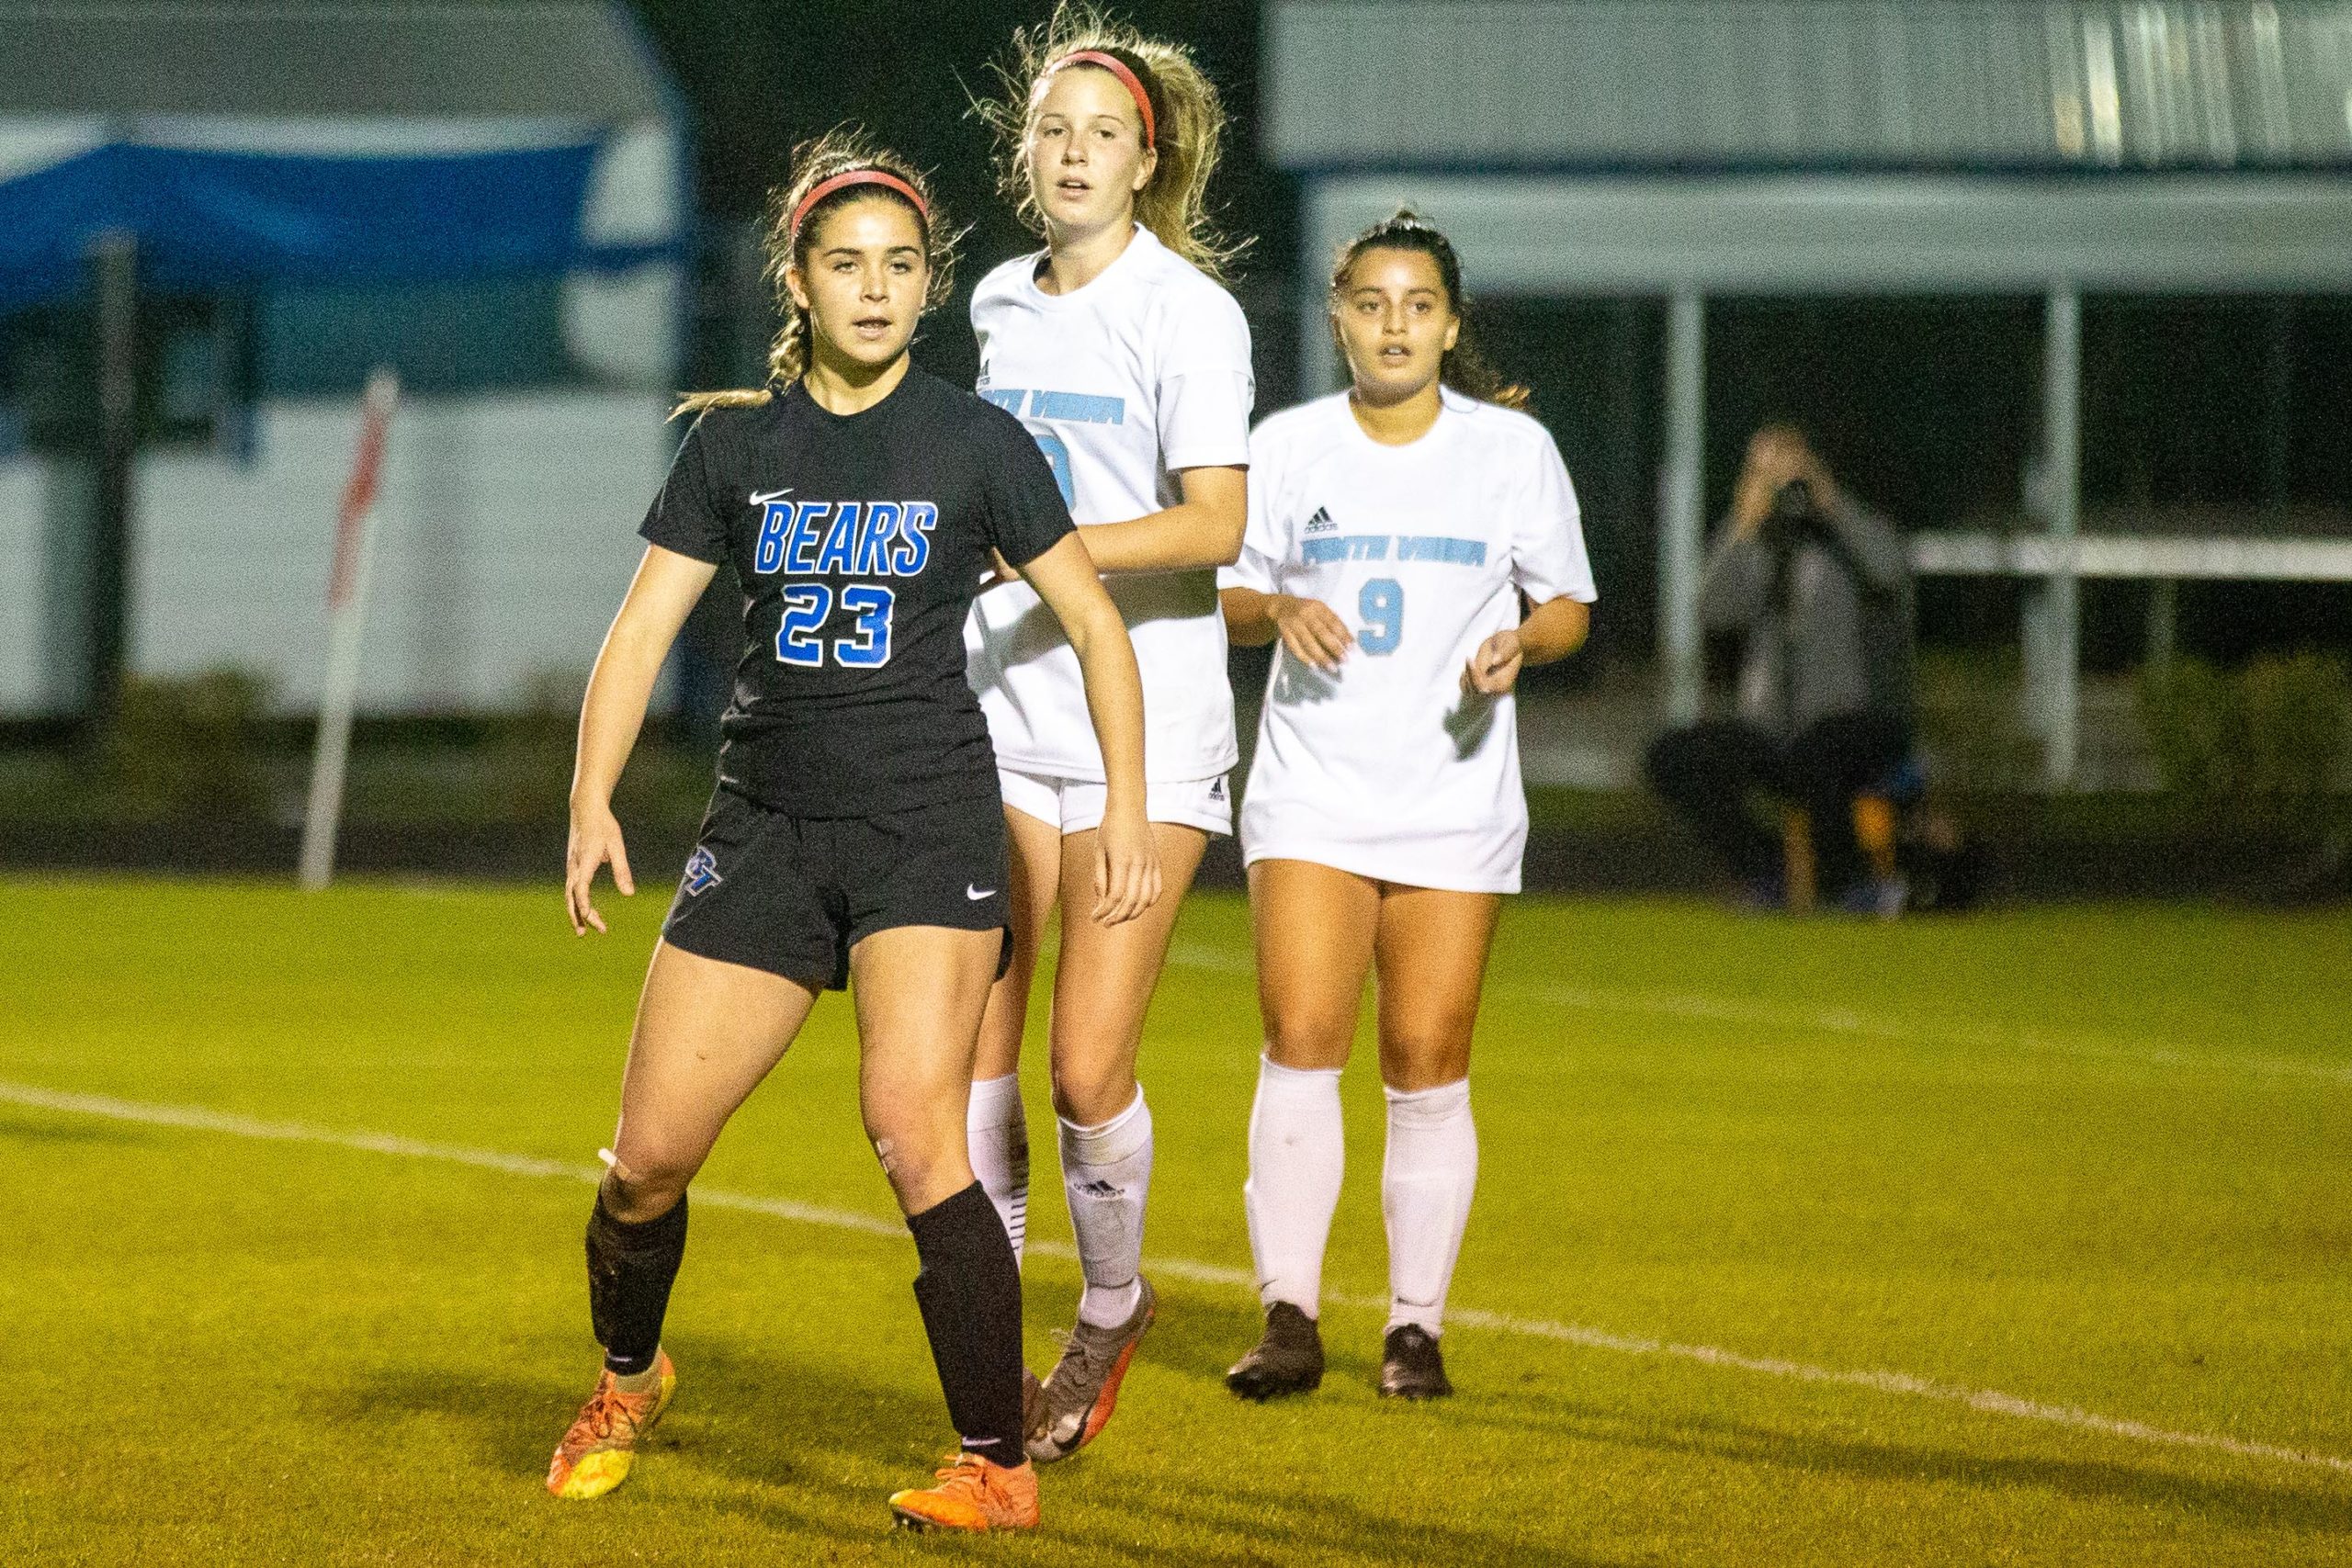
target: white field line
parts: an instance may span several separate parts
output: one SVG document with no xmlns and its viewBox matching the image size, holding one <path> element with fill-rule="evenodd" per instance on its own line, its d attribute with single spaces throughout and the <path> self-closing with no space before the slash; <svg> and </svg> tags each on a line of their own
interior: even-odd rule
<svg viewBox="0 0 2352 1568">
<path fill-rule="evenodd" d="M 1580 1010 L 1664 1017 L 1777 1030 L 1794 1030 L 1971 1050 L 2016 1051 L 2156 1066 L 2244 1071 L 2352 1084 L 2352 1066 L 2290 1057 L 2204 1055 L 2158 1043 L 2049 1033 L 2027 1028 L 1990 1028 L 1945 1020 L 1913 1021 L 1864 1015 L 1839 1009 L 1809 1010 L 1705 995 L 1503 980 L 1490 987 L 1491 994 L 1536 999 Z M 1170 965 L 1231 976 L 1256 973 L 1250 955 L 1198 944 L 1179 943 L 1170 949 Z"/>
<path fill-rule="evenodd" d="M 1454 1308 L 1447 1313 L 1450 1325 L 1566 1343 L 1621 1354 L 1671 1359 L 1804 1382 L 1849 1386 L 1960 1405 L 1977 1411 L 2153 1445 L 2207 1451 L 2352 1474 L 2352 1459 L 2211 1434 L 2173 1430 L 2133 1420 L 1887 1371 L 1835 1369 L 1717 1348 L 1621 1335 L 1576 1325 Z M 532 1177 L 592 1183 L 602 1179 L 601 1167 L 371 1133 L 339 1131 L 300 1122 L 268 1121 L 200 1107 L 142 1102 L 0 1081 L 0 1101 L 57 1112 L 270 1141 L 320 1145 Z M 844 1210 L 696 1187 L 693 1198 L 697 1205 L 755 1213 L 797 1223 L 896 1239 L 906 1235 L 902 1222 Z M 1154 1258 L 1151 1269 L 1161 1276 L 1254 1292 L 1254 1280 L 1247 1270 L 1183 1259 Z M 1369 1311 L 1385 1311 L 1386 1298 L 1334 1294 L 1332 1304 Z M 1028 1252 L 1074 1261 L 1075 1249 L 1062 1245 L 1030 1243 Z"/>
</svg>

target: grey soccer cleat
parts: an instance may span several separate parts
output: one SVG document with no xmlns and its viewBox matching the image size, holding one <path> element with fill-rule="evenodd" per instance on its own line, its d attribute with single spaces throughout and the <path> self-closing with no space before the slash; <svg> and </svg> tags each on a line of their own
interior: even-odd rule
<svg viewBox="0 0 2352 1568">
<path fill-rule="evenodd" d="M 1450 1396 L 1453 1391 L 1444 1369 L 1438 1340 L 1417 1325 L 1406 1324 L 1392 1329 L 1384 1337 L 1384 1355 L 1378 1386 L 1380 1396 L 1416 1400 Z"/>
<path fill-rule="evenodd" d="M 1229 1389 L 1239 1397 L 1260 1402 L 1282 1395 L 1307 1393 L 1319 1386 L 1326 1364 L 1317 1324 L 1293 1303 L 1277 1301 L 1266 1309 L 1264 1329 L 1260 1342 L 1228 1371 L 1225 1379 Z"/>
<path fill-rule="evenodd" d="M 1148 1281 L 1139 1278 L 1140 1298 L 1132 1316 L 1115 1328 L 1102 1328 L 1080 1320 L 1068 1337 L 1061 1358 L 1038 1391 L 1026 1431 L 1025 1450 L 1034 1461 L 1046 1464 L 1068 1457 L 1098 1437 L 1115 1409 L 1118 1393 L 1140 1339 L 1156 1317 L 1156 1294 Z"/>
</svg>

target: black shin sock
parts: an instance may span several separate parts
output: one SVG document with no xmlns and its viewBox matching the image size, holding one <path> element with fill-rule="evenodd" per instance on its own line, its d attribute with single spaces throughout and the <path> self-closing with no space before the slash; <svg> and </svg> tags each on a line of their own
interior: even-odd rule
<svg viewBox="0 0 2352 1568">
<path fill-rule="evenodd" d="M 600 1190 L 585 1234 L 592 1322 L 607 1370 L 623 1376 L 644 1372 L 654 1366 L 668 1300 L 683 1256 L 687 1226 L 687 1201 L 683 1194 L 672 1209 L 651 1221 L 631 1224 L 616 1220 L 607 1211 Z"/>
<path fill-rule="evenodd" d="M 917 1246 L 922 1269 L 913 1286 L 950 1414 L 965 1450 L 1010 1467 L 1023 1463 L 1021 1280 L 1006 1232 L 981 1184 L 974 1184 L 907 1221 Z"/>
</svg>

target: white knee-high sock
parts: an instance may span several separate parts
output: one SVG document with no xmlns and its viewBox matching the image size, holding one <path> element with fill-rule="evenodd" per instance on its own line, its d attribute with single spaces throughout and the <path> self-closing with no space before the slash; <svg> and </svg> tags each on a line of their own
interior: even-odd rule
<svg viewBox="0 0 2352 1568">
<path fill-rule="evenodd" d="M 1018 1265 L 1023 1249 L 1029 1187 L 1029 1154 L 1027 1132 L 1017 1073 L 974 1082 L 967 1112 L 969 1156 L 974 1172 L 1004 1224 Z"/>
<path fill-rule="evenodd" d="M 1466 1078 L 1418 1092 L 1387 1089 L 1387 1138 L 1383 1179 L 1383 1208 L 1389 1250 L 1392 1301 L 1387 1328 L 1414 1323 L 1434 1337 L 1441 1332 L 1444 1303 L 1464 1236 L 1476 1178 L 1477 1145 Z"/>
<path fill-rule="evenodd" d="M 1085 1281 L 1079 1314 L 1082 1321 L 1102 1327 L 1116 1327 L 1131 1318 L 1140 1299 L 1139 1270 L 1146 1204 L 1152 1163 L 1152 1122 L 1140 1088 L 1131 1106 L 1109 1122 L 1090 1127 L 1059 1121 L 1059 1144 L 1067 1197 Z"/>
<path fill-rule="evenodd" d="M 1244 1188 L 1245 1210 L 1262 1306 L 1286 1301 L 1312 1318 L 1319 1316 L 1319 1292 L 1323 1265 L 1344 1170 L 1344 1134 L 1339 1069 L 1293 1069 L 1263 1057 L 1249 1133 L 1249 1175 Z"/>
</svg>

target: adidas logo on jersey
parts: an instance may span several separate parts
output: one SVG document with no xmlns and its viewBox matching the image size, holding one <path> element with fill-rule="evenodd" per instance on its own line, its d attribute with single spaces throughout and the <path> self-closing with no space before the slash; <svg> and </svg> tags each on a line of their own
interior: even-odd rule
<svg viewBox="0 0 2352 1568">
<path fill-rule="evenodd" d="M 1329 513 L 1327 507 L 1318 507 L 1305 525 L 1303 532 L 1309 536 L 1334 532 L 1338 525 Z"/>
</svg>

